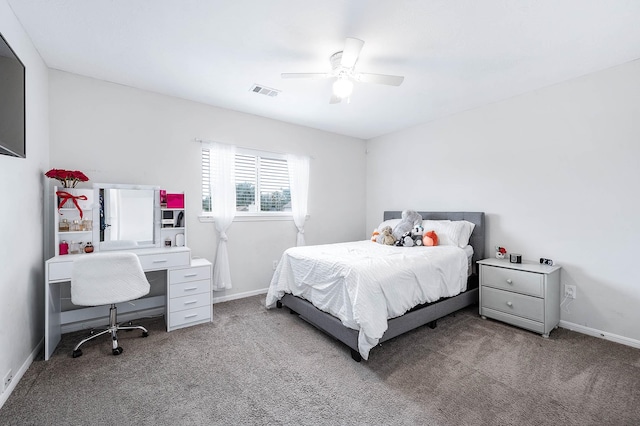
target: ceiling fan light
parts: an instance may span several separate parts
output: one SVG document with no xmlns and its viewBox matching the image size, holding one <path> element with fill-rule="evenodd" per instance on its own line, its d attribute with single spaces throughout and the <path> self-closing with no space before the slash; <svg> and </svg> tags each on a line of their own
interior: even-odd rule
<svg viewBox="0 0 640 426">
<path fill-rule="evenodd" d="M 342 99 L 347 98 L 351 95 L 354 86 L 352 81 L 346 78 L 338 78 L 333 84 L 333 93 L 338 97 Z"/>
</svg>

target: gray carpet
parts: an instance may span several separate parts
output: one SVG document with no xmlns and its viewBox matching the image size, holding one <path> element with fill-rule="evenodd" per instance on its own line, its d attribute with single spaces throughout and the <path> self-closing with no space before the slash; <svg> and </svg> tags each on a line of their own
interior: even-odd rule
<svg viewBox="0 0 640 426">
<path fill-rule="evenodd" d="M 111 356 L 109 339 L 100 339 L 83 347 L 84 355 L 74 360 L 70 356 L 72 346 L 84 336 L 83 332 L 66 334 L 50 361 L 35 360 L 0 412 L 1 425 L 233 425 L 237 424 L 264 425 L 280 424 L 313 425 L 323 424 L 450 425 L 640 425 L 640 350 L 560 329 L 552 331 L 550 339 L 491 320 L 480 319 L 474 306 L 440 320 L 436 329 L 423 327 L 373 349 L 368 362 L 354 363 L 347 348 L 283 309 L 265 310 L 263 295 L 215 305 L 213 323 L 166 333 L 162 318 L 140 321 L 150 329 L 150 337 L 143 339 L 137 332 L 121 333 L 122 356 Z"/>
</svg>

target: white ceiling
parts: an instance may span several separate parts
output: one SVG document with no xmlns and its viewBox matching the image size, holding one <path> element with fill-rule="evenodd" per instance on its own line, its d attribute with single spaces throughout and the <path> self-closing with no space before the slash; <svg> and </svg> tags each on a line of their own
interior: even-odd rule
<svg viewBox="0 0 640 426">
<path fill-rule="evenodd" d="M 367 139 L 526 92 L 640 58 L 640 0 L 323 0 L 319 1 L 285 0 L 7 0 L 49 67 L 195 101 L 360 138 Z M 331 80 L 281 79 L 281 72 L 329 72 L 329 55 L 343 48 L 345 37 L 355 37 L 366 41 L 355 71 L 406 76 L 401 87 L 357 83 L 350 103 L 330 104 Z M 283 91 L 275 98 L 254 94 L 249 88 L 255 83 Z"/>
</svg>

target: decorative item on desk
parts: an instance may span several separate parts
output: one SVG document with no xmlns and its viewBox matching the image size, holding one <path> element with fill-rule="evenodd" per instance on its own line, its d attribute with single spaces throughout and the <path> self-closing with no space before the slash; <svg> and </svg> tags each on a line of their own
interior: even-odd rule
<svg viewBox="0 0 640 426">
<path fill-rule="evenodd" d="M 64 239 L 59 245 L 59 255 L 67 255 L 68 253 L 69 246 L 67 242 Z"/>
<path fill-rule="evenodd" d="M 94 250 L 94 246 L 93 248 L 92 242 L 87 242 L 85 246 L 84 247 L 84 252 L 87 253 L 92 253 Z"/>
<path fill-rule="evenodd" d="M 59 232 L 66 232 L 70 231 L 70 225 L 67 219 L 65 218 L 63 218 L 59 223 Z"/>
<path fill-rule="evenodd" d="M 172 246 L 172 242 L 171 238 L 167 237 L 164 242 L 165 247 L 170 247 Z"/>
<path fill-rule="evenodd" d="M 161 208 L 165 208 L 167 207 L 167 203 L 166 190 L 160 190 L 160 206 Z"/>
<path fill-rule="evenodd" d="M 510 263 L 522 263 L 522 256 L 521 254 L 517 254 L 513 253 L 511 254 L 510 255 Z"/>
<path fill-rule="evenodd" d="M 176 234 L 176 246 L 179 247 L 183 247 L 185 244 L 185 238 L 184 234 L 180 233 L 178 234 Z"/>
<path fill-rule="evenodd" d="M 82 230 L 87 231 L 91 231 L 92 229 L 92 220 L 88 219 L 84 219 L 81 224 Z"/>
<path fill-rule="evenodd" d="M 75 188 L 78 182 L 85 182 L 89 180 L 89 179 L 83 172 L 79 171 L 73 171 L 61 169 L 52 169 L 45 173 L 45 176 L 51 178 L 55 179 L 61 182 L 64 188 Z"/>
<path fill-rule="evenodd" d="M 179 209 L 184 208 L 184 194 L 171 194 L 167 193 L 166 196 L 167 204 L 167 208 L 174 208 Z"/>
<path fill-rule="evenodd" d="M 88 199 L 86 195 L 78 195 L 80 196 L 75 195 L 70 192 L 66 191 L 56 191 L 56 194 L 58 197 L 59 202 L 58 207 L 58 213 L 61 208 L 71 208 L 75 205 L 80 215 L 80 219 L 84 218 L 83 217 L 83 211 L 78 202 L 78 200 L 85 201 Z M 71 202 L 67 201 L 71 200 Z"/>
<path fill-rule="evenodd" d="M 496 258 L 500 259 L 504 259 L 507 252 L 507 250 L 503 247 L 497 246 L 495 247 L 496 253 Z"/>
</svg>

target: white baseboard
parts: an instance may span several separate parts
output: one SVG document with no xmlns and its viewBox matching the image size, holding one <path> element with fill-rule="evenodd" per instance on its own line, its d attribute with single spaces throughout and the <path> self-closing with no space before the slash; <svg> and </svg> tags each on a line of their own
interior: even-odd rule
<svg viewBox="0 0 640 426">
<path fill-rule="evenodd" d="M 257 295 L 264 294 L 268 293 L 268 287 L 263 289 L 250 291 L 231 295 L 227 296 L 213 297 L 213 304 L 234 300 L 240 299 Z"/>
<path fill-rule="evenodd" d="M 0 410 L 4 404 L 7 400 L 19 382 L 30 366 L 37 355 L 39 354 L 43 347 L 44 343 L 44 337 L 38 344 L 21 366 L 18 371 L 16 371 L 9 385 L 0 395 Z"/>
<path fill-rule="evenodd" d="M 560 327 L 588 335 L 600 338 L 636 348 L 640 348 L 640 340 L 633 339 L 595 329 L 577 324 L 561 320 L 559 324 Z"/>
</svg>

